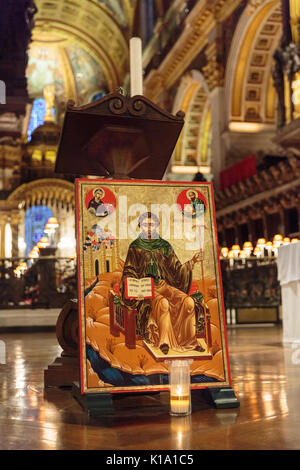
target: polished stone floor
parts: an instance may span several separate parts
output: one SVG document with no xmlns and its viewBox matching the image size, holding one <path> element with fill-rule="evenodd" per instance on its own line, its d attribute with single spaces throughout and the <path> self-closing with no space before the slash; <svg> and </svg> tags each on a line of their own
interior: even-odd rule
<svg viewBox="0 0 300 470">
<path fill-rule="evenodd" d="M 176 418 L 169 416 L 168 404 L 169 396 L 167 392 L 155 395 L 127 397 L 115 403 L 115 415 L 99 418 L 88 418 L 68 390 L 50 389 L 43 391 L 43 370 L 61 353 L 54 333 L 0 333 L 0 338 L 6 345 L 6 365 L 0 364 L 0 449 L 106 449 L 110 450 L 135 449 L 208 449 L 300 449 L 300 345 L 281 345 L 282 329 L 277 327 L 228 328 L 228 337 L 233 387 L 241 403 L 240 409 L 218 410 L 210 407 L 201 398 L 193 401 L 193 412 L 190 417 Z"/>
</svg>

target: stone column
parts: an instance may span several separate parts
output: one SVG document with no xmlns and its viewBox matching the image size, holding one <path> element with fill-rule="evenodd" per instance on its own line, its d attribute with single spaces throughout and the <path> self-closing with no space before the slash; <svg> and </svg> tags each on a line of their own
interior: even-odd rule
<svg viewBox="0 0 300 470">
<path fill-rule="evenodd" d="M 217 26 L 212 33 L 213 37 L 205 52 L 207 60 L 207 65 L 203 69 L 203 73 L 207 83 L 210 92 L 209 97 L 209 101 L 211 106 L 212 118 L 212 122 L 211 126 L 212 132 L 212 139 L 211 148 L 212 154 L 211 169 L 214 176 L 214 182 L 216 190 L 219 186 L 219 173 L 224 167 L 225 157 L 224 146 L 221 139 L 222 134 L 225 128 L 225 119 L 224 86 L 224 68 L 222 62 L 222 43 L 220 38 L 218 38 L 218 30 Z"/>
<path fill-rule="evenodd" d="M 0 221 L 0 258 L 5 258 L 5 227 L 8 220 L 8 215 L 6 214 L 1 214 Z"/>
<path fill-rule="evenodd" d="M 12 257 L 18 257 L 19 253 L 18 243 L 19 229 L 20 220 L 20 216 L 19 212 L 12 212 L 11 219 L 12 240 Z"/>
<path fill-rule="evenodd" d="M 211 161 L 211 171 L 214 176 L 214 183 L 215 189 L 219 189 L 219 176 L 220 172 L 224 169 L 225 159 L 225 147 L 222 141 L 222 134 L 224 130 L 225 122 L 224 92 L 224 87 L 217 87 L 210 93 L 209 98 L 211 105 L 212 118 L 211 125 L 212 134 L 211 149 L 212 160 Z"/>
</svg>

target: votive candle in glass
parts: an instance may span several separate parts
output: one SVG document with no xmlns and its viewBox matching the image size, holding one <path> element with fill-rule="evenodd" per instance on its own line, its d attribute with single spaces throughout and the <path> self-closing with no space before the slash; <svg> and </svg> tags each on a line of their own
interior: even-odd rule
<svg viewBox="0 0 300 470">
<path fill-rule="evenodd" d="M 182 359 L 178 360 L 173 360 L 165 361 L 169 369 L 169 376 L 170 398 L 170 414 L 174 416 L 185 416 L 191 414 L 191 404 L 190 381 L 190 365 L 193 361 L 190 359 Z"/>
</svg>

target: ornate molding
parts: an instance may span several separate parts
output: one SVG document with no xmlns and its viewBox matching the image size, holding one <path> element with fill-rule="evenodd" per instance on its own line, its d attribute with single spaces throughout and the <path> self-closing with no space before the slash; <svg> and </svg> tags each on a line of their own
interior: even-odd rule
<svg viewBox="0 0 300 470">
<path fill-rule="evenodd" d="M 259 199 L 264 199 L 267 192 L 269 194 L 268 199 L 274 194 L 280 192 L 282 187 L 282 191 L 287 190 L 289 195 L 292 187 L 300 183 L 300 159 L 291 154 L 285 162 L 281 161 L 279 164 L 272 166 L 267 170 L 263 170 L 249 178 L 243 181 L 231 186 L 223 191 L 215 193 L 215 199 L 217 211 L 217 214 L 224 214 L 233 210 L 234 205 L 239 207 L 246 206 L 249 202 L 251 200 L 255 202 Z"/>
<path fill-rule="evenodd" d="M 267 2 L 264 0 L 248 0 L 248 3 L 247 8 L 250 14 L 252 14 L 261 6 Z"/>
<path fill-rule="evenodd" d="M 159 107 L 144 96 L 140 95 L 129 97 L 116 92 L 107 95 L 95 102 L 83 106 L 77 107 L 75 106 L 74 101 L 70 100 L 67 104 L 67 111 L 77 112 L 81 114 L 109 115 L 143 117 L 148 118 L 151 113 L 151 119 L 161 119 L 169 121 L 169 120 L 177 122 L 183 122 L 185 114 L 183 111 L 178 111 L 175 116 Z"/>
<path fill-rule="evenodd" d="M 114 90 L 116 87 L 121 85 L 128 68 L 128 44 L 122 29 L 108 9 L 96 1 L 72 2 L 68 0 L 36 0 L 38 11 L 35 17 L 35 26 L 33 32 L 33 40 L 38 41 L 45 42 L 45 38 L 51 34 L 58 38 L 81 44 L 84 49 L 88 51 L 101 66 L 106 77 L 110 90 Z"/>
<path fill-rule="evenodd" d="M 222 54 L 222 45 L 221 40 L 217 39 L 207 47 L 205 51 L 205 54 L 207 58 L 207 65 L 203 67 L 203 72 L 207 83 L 210 90 L 211 91 L 216 87 L 220 86 L 224 86 L 224 67 L 221 60 Z"/>
<path fill-rule="evenodd" d="M 18 207 L 27 208 L 31 206 L 42 204 L 52 204 L 58 202 L 65 204 L 73 209 L 75 208 L 75 203 L 74 184 L 70 182 L 58 179 L 52 178 L 47 179 L 45 178 L 21 185 L 14 191 L 10 195 L 7 200 L 9 203 L 18 204 Z"/>
<path fill-rule="evenodd" d="M 160 66 L 157 70 L 152 70 L 146 78 L 144 84 L 144 92 L 146 96 L 155 101 L 159 96 L 162 91 L 162 83 L 165 90 L 173 86 L 176 81 L 193 60 L 210 41 L 209 36 L 218 23 L 223 21 L 230 16 L 232 12 L 241 2 L 241 0 L 216 0 L 213 6 L 204 2 L 198 2 L 190 14 L 187 18 L 185 28 L 182 34 Z M 157 82 L 158 78 L 160 82 L 158 86 Z"/>
</svg>

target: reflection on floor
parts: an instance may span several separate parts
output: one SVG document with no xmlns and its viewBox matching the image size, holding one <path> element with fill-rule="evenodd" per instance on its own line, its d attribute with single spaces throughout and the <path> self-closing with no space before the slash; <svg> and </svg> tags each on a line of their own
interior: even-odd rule
<svg viewBox="0 0 300 470">
<path fill-rule="evenodd" d="M 61 352 L 53 332 L 39 333 L 0 334 L 0 339 L 6 346 L 6 365 L 0 364 L 0 449 L 109 449 L 113 452 L 117 449 L 286 449 L 300 449 L 300 413 L 299 400 L 300 378 L 300 345 L 282 345 L 282 329 L 278 326 L 265 328 L 229 328 L 228 333 L 229 349 L 233 386 L 241 404 L 239 409 L 218 410 L 210 407 L 199 394 L 193 395 L 192 414 L 184 419 L 169 416 L 169 392 L 151 395 L 131 396 L 114 401 L 115 415 L 89 419 L 68 390 L 48 389 L 44 391 L 43 382 L 43 371 Z"/>
</svg>

